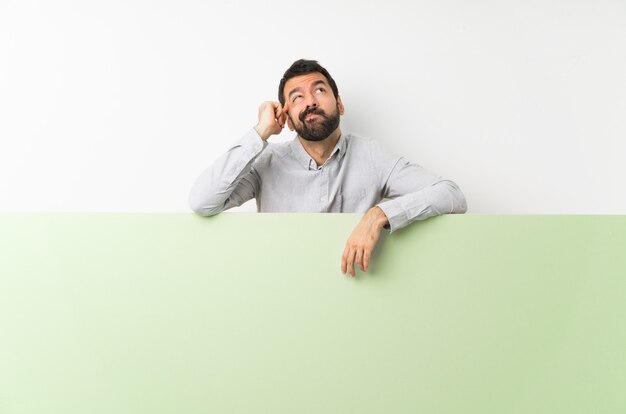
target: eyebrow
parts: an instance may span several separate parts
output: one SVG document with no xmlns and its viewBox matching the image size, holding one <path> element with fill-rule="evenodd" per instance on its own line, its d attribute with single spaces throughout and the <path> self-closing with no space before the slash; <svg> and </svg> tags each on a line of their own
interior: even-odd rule
<svg viewBox="0 0 626 414">
<path fill-rule="evenodd" d="M 290 91 L 288 95 L 288 99 L 291 99 L 292 94 L 302 90 L 301 86 Z M 325 81 L 323 80 L 318 80 L 314 82 L 313 82 L 311 86 L 314 87 L 320 84 L 327 86 Z"/>
</svg>

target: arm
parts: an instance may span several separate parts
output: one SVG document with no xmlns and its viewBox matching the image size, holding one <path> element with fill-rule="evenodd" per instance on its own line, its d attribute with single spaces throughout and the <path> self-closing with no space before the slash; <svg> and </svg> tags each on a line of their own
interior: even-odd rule
<svg viewBox="0 0 626 414">
<path fill-rule="evenodd" d="M 453 181 L 447 180 L 417 165 L 400 158 L 393 166 L 385 179 L 383 197 L 389 199 L 377 205 L 382 209 L 389 221 L 388 229 L 392 232 L 405 226 L 412 222 L 443 214 L 458 213 L 465 213 L 467 209 L 465 197 L 459 188 Z"/>
<path fill-rule="evenodd" d="M 351 276 L 355 276 L 355 262 L 362 271 L 368 270 L 371 254 L 383 228 L 394 231 L 407 225 L 411 222 L 442 214 L 453 213 L 464 213 L 467 209 L 465 197 L 457 185 L 453 182 L 442 178 L 432 173 L 415 164 L 410 163 L 401 158 L 391 161 L 386 155 L 380 158 L 392 167 L 382 168 L 385 173 L 382 178 L 383 198 L 389 199 L 368 210 L 350 236 L 346 244 L 342 258 L 341 270 L 344 275 L 348 271 Z M 382 150 L 378 147 L 375 151 L 375 156 Z"/>
<path fill-rule="evenodd" d="M 238 206 L 255 197 L 258 193 L 260 184 L 259 177 L 252 165 L 254 161 L 267 146 L 267 139 L 272 135 L 280 133 L 284 126 L 286 115 L 286 108 L 282 108 L 278 102 L 264 102 L 259 108 L 259 121 L 255 127 L 249 131 L 231 148 L 200 175 L 191 190 L 189 197 L 189 205 L 194 212 L 204 216 L 214 215 L 232 207 Z"/>
<path fill-rule="evenodd" d="M 367 271 L 372 253 L 382 230 L 389 222 L 384 212 L 378 206 L 374 206 L 367 211 L 362 218 L 351 234 L 346 244 L 342 258 L 341 270 L 344 275 L 348 271 L 353 278 L 355 275 L 355 261 L 362 271 Z"/>
<path fill-rule="evenodd" d="M 261 153 L 268 144 L 259 137 L 255 130 L 250 129 L 239 141 L 209 167 L 200 174 L 192 188 L 189 197 L 189 204 L 192 210 L 200 215 L 207 216 L 217 214 L 227 209 L 238 206 L 251 199 L 258 193 L 259 185 L 258 176 L 252 167 L 252 163 Z"/>
</svg>

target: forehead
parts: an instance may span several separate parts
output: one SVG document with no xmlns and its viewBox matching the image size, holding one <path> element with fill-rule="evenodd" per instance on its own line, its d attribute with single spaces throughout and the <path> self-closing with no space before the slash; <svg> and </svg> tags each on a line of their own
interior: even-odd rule
<svg viewBox="0 0 626 414">
<path fill-rule="evenodd" d="M 330 85 L 326 77 L 320 73 L 315 72 L 297 76 L 289 79 L 286 83 L 284 89 L 284 95 L 287 96 L 293 90 L 297 88 L 302 88 L 306 89 L 310 84 L 319 80 L 323 80 L 327 85 Z"/>
</svg>

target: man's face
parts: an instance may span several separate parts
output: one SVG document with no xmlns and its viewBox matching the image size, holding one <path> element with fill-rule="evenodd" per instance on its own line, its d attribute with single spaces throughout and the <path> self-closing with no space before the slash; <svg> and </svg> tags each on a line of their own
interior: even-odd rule
<svg viewBox="0 0 626 414">
<path fill-rule="evenodd" d="M 291 78 L 286 83 L 284 89 L 285 102 L 288 106 L 289 126 L 293 129 L 304 139 L 312 141 L 320 141 L 325 139 L 339 127 L 339 118 L 344 112 L 340 97 L 336 99 L 326 77 L 316 72 Z"/>
</svg>

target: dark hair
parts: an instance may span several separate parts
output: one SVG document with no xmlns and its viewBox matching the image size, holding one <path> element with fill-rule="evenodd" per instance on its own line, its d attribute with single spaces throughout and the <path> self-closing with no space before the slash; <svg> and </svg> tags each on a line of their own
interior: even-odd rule
<svg viewBox="0 0 626 414">
<path fill-rule="evenodd" d="M 285 105 L 284 90 L 286 82 L 291 78 L 305 74 L 317 72 L 325 76 L 327 79 L 333 91 L 335 98 L 339 97 L 338 90 L 336 83 L 326 69 L 319 64 L 316 60 L 299 59 L 293 63 L 290 67 L 284 74 L 280 82 L 278 92 L 278 97 L 281 105 Z"/>
</svg>

